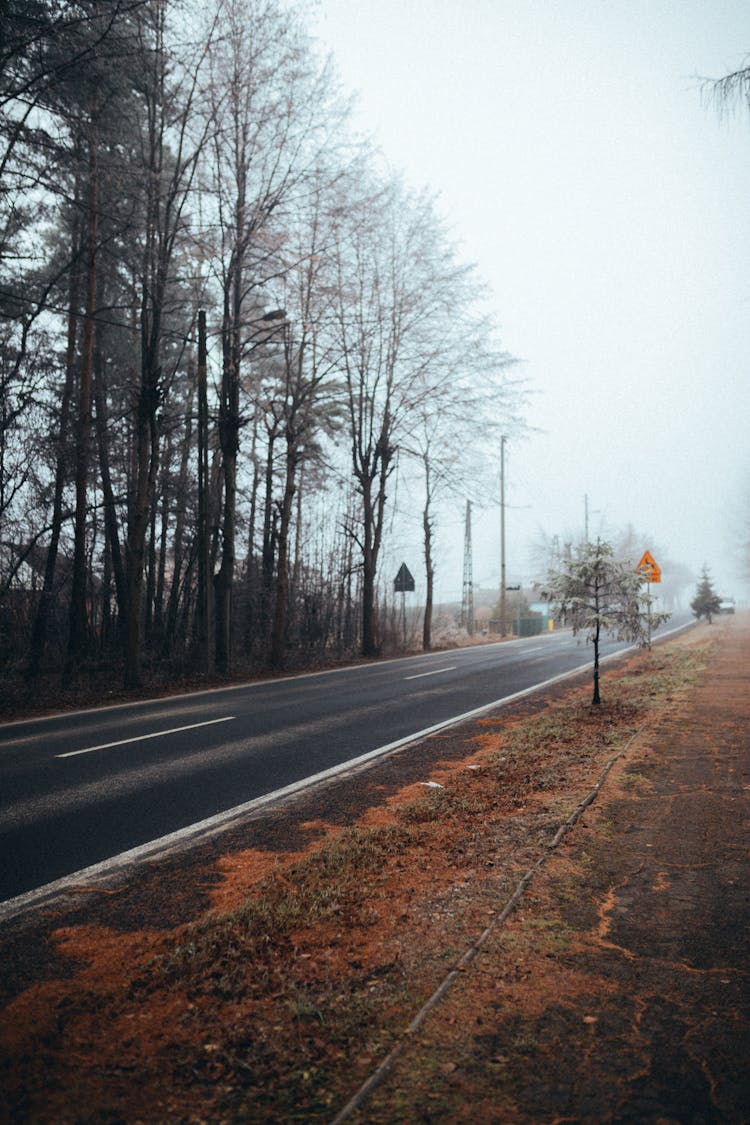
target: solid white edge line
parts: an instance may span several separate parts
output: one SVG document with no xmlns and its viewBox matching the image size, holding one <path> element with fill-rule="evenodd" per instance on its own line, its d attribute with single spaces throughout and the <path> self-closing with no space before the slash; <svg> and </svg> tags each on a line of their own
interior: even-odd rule
<svg viewBox="0 0 750 1125">
<path fill-rule="evenodd" d="M 218 718 L 184 726 L 150 733 L 108 743 L 54 755 L 59 759 L 68 758 L 101 750 L 134 743 L 172 734 L 200 728 L 232 720 L 236 716 L 226 716 Z"/>
<path fill-rule="evenodd" d="M 165 855 L 177 846 L 203 835 L 217 834 L 228 829 L 233 822 L 267 805 L 293 795 L 304 789 L 352 770 L 378 757 L 398 751 L 415 742 L 499 708 L 591 668 L 591 660 L 573 669 L 498 700 L 410 735 L 253 800 L 63 877 L 51 883 L 0 903 L 0 923 L 34 907 L 39 906 L 65 892 L 148 858 L 155 859 Z M 621 657 L 639 647 L 632 645 L 603 657 L 600 663 Z M 691 627 L 692 622 L 658 636 L 660 640 Z"/>
</svg>

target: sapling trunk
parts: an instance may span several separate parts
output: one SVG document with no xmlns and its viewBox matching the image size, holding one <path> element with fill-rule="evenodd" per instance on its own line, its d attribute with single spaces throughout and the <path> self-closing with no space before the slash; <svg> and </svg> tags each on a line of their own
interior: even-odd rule
<svg viewBox="0 0 750 1125">
<path fill-rule="evenodd" d="M 600 624 L 597 619 L 594 640 L 594 688 L 593 692 L 592 705 L 600 705 L 599 680 L 599 654 Z"/>
</svg>

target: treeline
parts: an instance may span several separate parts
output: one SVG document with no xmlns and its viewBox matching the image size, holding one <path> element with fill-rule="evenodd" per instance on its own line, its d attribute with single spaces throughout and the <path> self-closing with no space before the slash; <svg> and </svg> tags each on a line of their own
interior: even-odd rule
<svg viewBox="0 0 750 1125">
<path fill-rule="evenodd" d="M 431 197 L 406 187 L 352 131 L 345 99 L 297 9 L 274 0 L 96 0 L 11 0 L 3 5 L 0 68 L 0 669 L 32 677 L 57 668 L 73 679 L 105 667 L 134 687 L 145 676 L 284 664 L 328 654 L 375 654 L 387 640 L 378 565 L 393 515 L 395 475 L 407 459 L 427 593 L 423 643 L 430 647 L 435 511 L 441 497 L 483 477 L 483 449 L 515 424 L 522 396 L 482 308 L 485 295 L 472 269 L 460 261 Z"/>
</svg>

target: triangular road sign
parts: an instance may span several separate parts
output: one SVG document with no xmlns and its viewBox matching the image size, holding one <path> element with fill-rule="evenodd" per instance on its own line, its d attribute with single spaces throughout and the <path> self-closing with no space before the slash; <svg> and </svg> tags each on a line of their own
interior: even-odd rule
<svg viewBox="0 0 750 1125">
<path fill-rule="evenodd" d="M 658 565 L 649 551 L 646 549 L 636 569 L 640 572 L 646 581 L 652 583 L 659 583 L 661 580 L 661 571 Z"/>
<path fill-rule="evenodd" d="M 394 592 L 413 592 L 415 589 L 415 582 L 405 563 L 402 564 L 394 581 Z"/>
</svg>

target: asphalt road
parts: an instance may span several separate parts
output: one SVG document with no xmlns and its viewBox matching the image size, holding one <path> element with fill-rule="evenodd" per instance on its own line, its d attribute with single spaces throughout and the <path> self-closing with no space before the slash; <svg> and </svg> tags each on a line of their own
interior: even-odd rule
<svg viewBox="0 0 750 1125">
<path fill-rule="evenodd" d="M 407 658 L 142 703 L 111 707 L 0 726 L 0 904 L 134 849 L 147 850 L 169 834 L 193 832 L 196 824 L 216 821 L 278 791 L 497 702 L 592 662 L 591 648 L 564 633 Z M 627 647 L 607 642 L 604 655 Z M 673 631 L 675 620 L 662 631 Z"/>
</svg>

